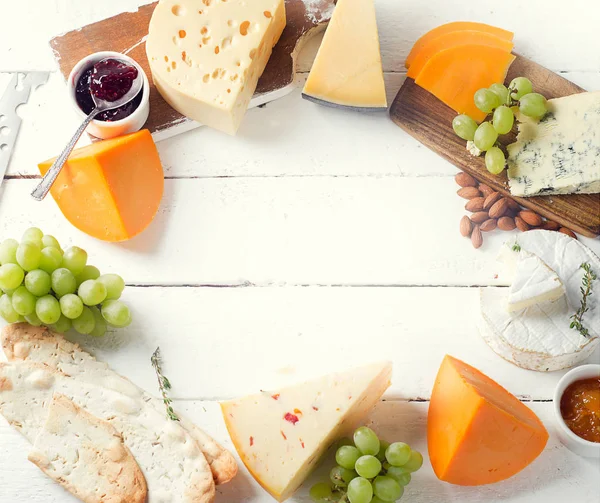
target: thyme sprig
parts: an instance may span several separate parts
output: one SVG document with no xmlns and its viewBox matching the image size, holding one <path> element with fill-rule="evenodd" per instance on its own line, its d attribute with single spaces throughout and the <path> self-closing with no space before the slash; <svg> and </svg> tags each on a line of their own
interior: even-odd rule
<svg viewBox="0 0 600 503">
<path fill-rule="evenodd" d="M 578 310 L 570 318 L 573 320 L 570 325 L 570 328 L 578 331 L 585 337 L 589 337 L 589 330 L 583 326 L 583 316 L 589 309 L 587 305 L 587 300 L 592 294 L 592 282 L 597 279 L 597 275 L 591 268 L 590 263 L 582 263 L 580 267 L 585 271 L 580 289 L 582 295 L 581 304 Z"/>
<path fill-rule="evenodd" d="M 512 250 L 515 252 L 520 252 L 521 250 L 521 246 L 515 241 L 514 245 L 512 246 Z"/>
<path fill-rule="evenodd" d="M 163 403 L 165 404 L 167 411 L 167 416 L 174 421 L 181 421 L 175 413 L 171 405 L 173 400 L 168 395 L 168 391 L 170 391 L 172 387 L 170 381 L 162 374 L 160 349 L 158 346 L 151 358 L 151 362 L 156 372 L 158 383 L 163 399 Z"/>
</svg>

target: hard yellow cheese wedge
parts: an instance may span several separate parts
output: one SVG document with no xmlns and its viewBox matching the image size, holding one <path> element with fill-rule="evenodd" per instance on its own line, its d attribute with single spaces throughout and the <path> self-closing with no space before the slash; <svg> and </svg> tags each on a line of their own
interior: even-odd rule
<svg viewBox="0 0 600 503">
<path fill-rule="evenodd" d="M 285 500 L 300 486 L 328 447 L 336 440 L 350 433 L 378 401 L 390 384 L 391 363 L 385 362 L 370 365 L 339 374 L 334 374 L 274 392 L 264 392 L 221 404 L 224 419 L 233 442 L 242 460 L 255 479 L 274 497 L 279 501 Z"/>
<path fill-rule="evenodd" d="M 387 103 L 383 75 L 375 10 L 373 0 L 338 0 L 335 10 L 323 39 L 322 43 L 303 91 L 304 98 L 327 105 L 350 107 L 360 109 L 387 109 Z"/>
</svg>

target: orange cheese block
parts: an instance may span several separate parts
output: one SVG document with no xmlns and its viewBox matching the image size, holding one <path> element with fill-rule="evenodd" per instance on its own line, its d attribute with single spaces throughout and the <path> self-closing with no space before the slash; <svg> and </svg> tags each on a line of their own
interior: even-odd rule
<svg viewBox="0 0 600 503">
<path fill-rule="evenodd" d="M 464 30 L 462 31 L 453 31 L 439 36 L 428 41 L 416 55 L 407 73 L 407 77 L 416 78 L 427 62 L 440 51 L 453 47 L 475 44 L 496 47 L 510 53 L 514 46 L 512 41 L 498 36 L 494 34 L 472 30 Z"/>
<path fill-rule="evenodd" d="M 149 131 L 143 130 L 132 134 L 98 142 L 74 151 L 64 166 L 51 191 L 53 197 L 64 215 L 75 227 L 92 236 L 105 241 L 122 241 L 132 238 L 144 230 L 150 223 L 156 214 L 163 194 L 164 184 L 163 170 L 156 147 Z M 43 176 L 53 164 L 54 158 L 39 164 L 39 170 Z"/>
<path fill-rule="evenodd" d="M 489 484 L 509 478 L 524 469 L 543 451 L 548 439 L 548 433 L 537 416 L 513 395 L 478 370 L 450 356 L 446 356 L 437 375 L 431 399 L 428 416 L 428 447 L 431 464 L 438 478 L 449 483 L 467 486 Z"/>
<path fill-rule="evenodd" d="M 452 22 L 437 27 L 431 30 L 418 39 L 411 50 L 406 60 L 405 65 L 409 69 L 416 57 L 423 47 L 427 46 L 430 42 L 440 36 L 453 32 L 469 30 L 487 33 L 511 41 L 513 41 L 514 33 L 506 30 L 482 23 L 472 22 Z"/>
<path fill-rule="evenodd" d="M 474 103 L 474 93 L 481 88 L 486 88 L 495 83 L 504 82 L 509 68 L 516 57 L 500 48 L 474 44 L 467 44 L 442 50 L 428 60 L 415 80 L 416 84 L 424 88 L 458 113 L 468 115 L 478 122 L 483 121 L 487 115 L 476 107 Z"/>
</svg>

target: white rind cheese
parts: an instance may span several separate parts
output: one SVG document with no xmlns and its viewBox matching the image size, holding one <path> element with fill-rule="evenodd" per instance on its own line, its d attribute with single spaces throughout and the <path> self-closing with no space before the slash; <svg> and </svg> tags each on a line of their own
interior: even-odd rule
<svg viewBox="0 0 600 503">
<path fill-rule="evenodd" d="M 272 51 L 286 24 L 284 0 L 160 0 L 150 22 L 146 50 L 154 82 L 162 97 L 178 112 L 201 123 L 234 135 L 243 117 Z"/>
<path fill-rule="evenodd" d="M 573 95 L 548 101 L 548 113 L 539 122 L 529 121 L 520 123 L 517 142 L 508 146 L 508 172 L 510 191 L 515 196 L 525 197 L 539 195 L 582 193 L 600 193 L 600 91 Z"/>
<path fill-rule="evenodd" d="M 390 384 L 391 364 L 386 362 L 358 368 L 345 373 L 335 374 L 277 391 L 265 392 L 221 404 L 224 419 L 231 438 L 242 460 L 255 479 L 278 501 L 286 500 L 302 483 L 318 462 L 322 454 L 337 440 L 352 431 L 378 401 Z"/>
</svg>

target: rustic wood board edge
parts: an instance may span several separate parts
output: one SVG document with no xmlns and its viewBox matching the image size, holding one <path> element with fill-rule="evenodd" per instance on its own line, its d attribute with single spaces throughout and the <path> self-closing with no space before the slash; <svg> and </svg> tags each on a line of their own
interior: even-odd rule
<svg viewBox="0 0 600 503">
<path fill-rule="evenodd" d="M 444 104 L 426 90 L 416 85 L 413 79 L 407 78 L 390 107 L 390 118 L 400 127 L 431 150 L 464 171 L 503 194 L 516 200 L 519 204 L 585 236 L 594 238 L 600 235 L 600 194 L 583 194 L 540 196 L 525 198 L 515 197 L 510 194 L 506 172 L 499 176 L 488 173 L 482 158 L 470 155 L 465 148 L 465 142 L 454 134 L 451 124 L 456 112 Z M 516 76 L 526 76 L 532 80 L 535 90 L 550 98 L 554 98 L 586 91 L 580 87 L 557 74 L 517 54 L 516 59 L 512 65 L 507 76 L 507 83 Z M 515 131 L 501 138 L 501 143 L 506 146 L 516 140 Z"/>
</svg>

